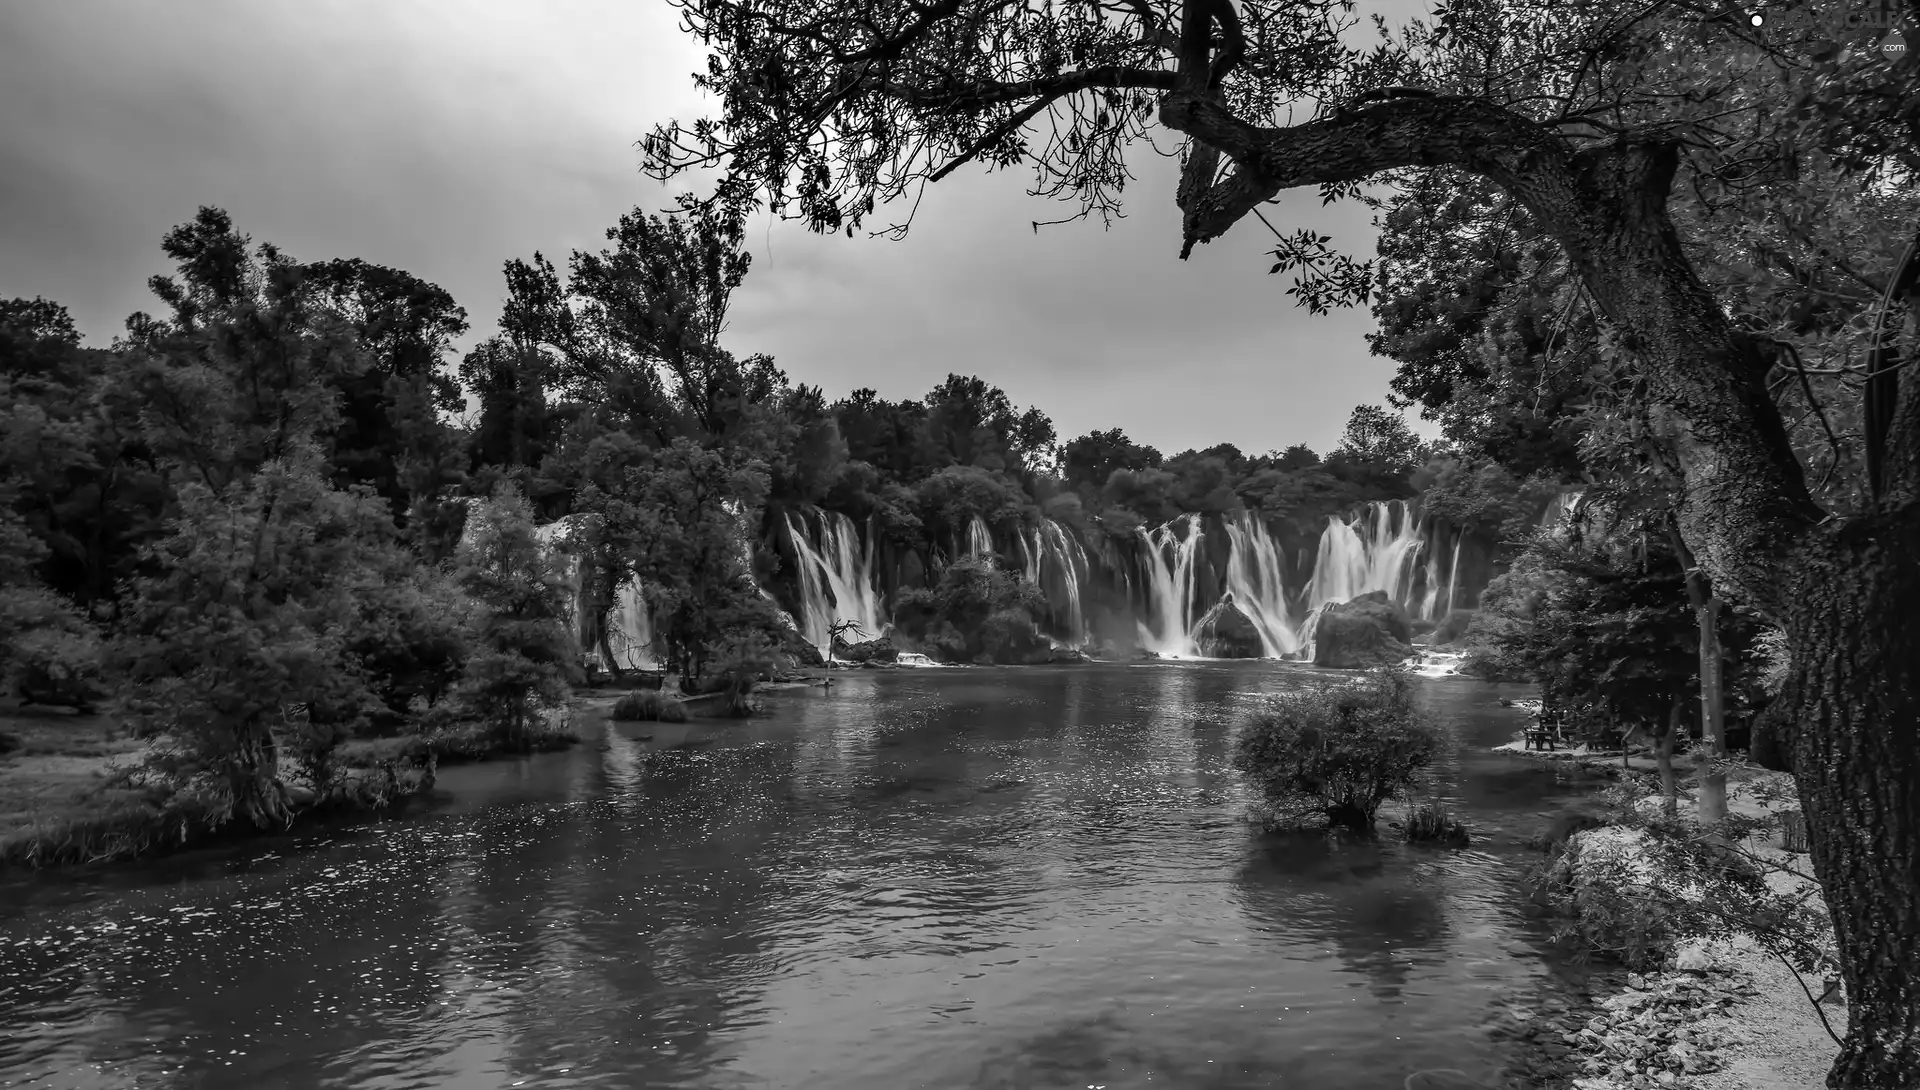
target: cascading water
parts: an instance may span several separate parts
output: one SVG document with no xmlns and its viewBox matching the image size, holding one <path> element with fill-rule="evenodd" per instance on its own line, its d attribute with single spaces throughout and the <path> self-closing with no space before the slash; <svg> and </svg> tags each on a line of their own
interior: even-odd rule
<svg viewBox="0 0 1920 1090">
<path fill-rule="evenodd" d="M 1225 583 L 1236 605 L 1259 628 L 1265 657 L 1282 657 L 1299 652 L 1302 643 L 1300 627 L 1294 620 L 1284 579 L 1284 553 L 1267 531 L 1264 520 L 1249 512 L 1241 511 L 1234 514 L 1224 525 L 1231 545 Z"/>
<path fill-rule="evenodd" d="M 1425 574 L 1425 592 L 1420 616 L 1437 622 L 1455 607 L 1458 571 L 1464 536 L 1464 532 L 1457 530 L 1452 535 L 1450 564 L 1446 581 L 1442 583 L 1440 576 L 1442 549 L 1429 541 Z"/>
<path fill-rule="evenodd" d="M 1456 532 L 1453 544 L 1453 551 L 1446 591 L 1444 609 L 1449 612 L 1456 608 L 1459 565 L 1464 533 Z M 1434 619 L 1439 619 L 1443 614 L 1436 613 L 1429 615 Z"/>
<path fill-rule="evenodd" d="M 1345 602 L 1371 591 L 1385 591 L 1392 599 L 1406 606 L 1413 587 L 1416 565 L 1424 543 L 1423 527 L 1409 504 L 1402 500 L 1389 503 L 1376 503 L 1344 520 L 1333 516 L 1321 537 L 1309 590 L 1309 608 L 1316 610 L 1329 603 Z"/>
<path fill-rule="evenodd" d="M 753 556 L 751 540 L 753 536 L 745 507 L 736 497 L 722 501 L 722 507 L 733 519 L 736 531 L 735 538 L 736 560 L 743 574 L 758 594 L 772 606 L 788 628 L 799 630 L 799 626 L 790 613 L 780 607 L 777 599 L 760 584 L 754 572 Z"/>
<path fill-rule="evenodd" d="M 831 650 L 833 625 L 849 622 L 859 626 L 854 639 L 872 639 L 881 635 L 885 624 L 879 594 L 873 578 L 873 558 L 860 539 L 853 522 L 842 513 L 818 511 L 818 547 L 791 513 L 787 517 L 788 534 L 796 555 L 801 597 L 800 627 L 807 639 L 825 654 Z"/>
<path fill-rule="evenodd" d="M 1584 496 L 1584 491 L 1575 490 L 1554 495 L 1549 501 L 1539 523 L 1539 529 L 1559 534 L 1566 531 L 1570 523 L 1581 507 Z"/>
<path fill-rule="evenodd" d="M 1193 610 L 1196 578 L 1195 561 L 1203 535 L 1199 515 L 1191 514 L 1150 531 L 1141 530 L 1148 587 L 1148 619 L 1137 622 L 1141 647 L 1164 657 L 1194 657 L 1199 653 L 1191 630 L 1196 619 Z"/>
<path fill-rule="evenodd" d="M 978 514 L 971 516 L 968 526 L 968 536 L 966 548 L 966 556 L 992 556 L 995 550 L 989 528 Z"/>
<path fill-rule="evenodd" d="M 1044 519 L 1021 540 L 1025 556 L 1024 575 L 1026 581 L 1040 588 L 1045 593 L 1057 627 L 1062 633 L 1069 646 L 1078 647 L 1086 640 L 1086 627 L 1083 614 L 1081 588 L 1089 573 L 1088 559 L 1079 541 L 1054 520 Z"/>
<path fill-rule="evenodd" d="M 658 665 L 653 649 L 653 633 L 650 612 L 637 580 L 625 583 L 616 590 L 612 607 L 603 619 L 587 616 L 587 591 L 585 575 L 579 556 L 566 548 L 569 539 L 584 526 L 579 516 L 568 516 L 554 522 L 535 527 L 534 533 L 543 550 L 554 557 L 565 591 L 565 616 L 583 651 L 597 654 L 601 623 L 605 624 L 606 646 L 612 656 L 611 667 L 621 669 L 651 669 Z"/>
<path fill-rule="evenodd" d="M 654 636 L 649 608 L 642 594 L 640 583 L 636 580 L 622 585 L 616 594 L 614 607 L 607 618 L 607 642 L 613 658 L 612 666 L 617 669 L 636 670 L 649 670 L 657 668 L 658 660 L 653 647 Z"/>
</svg>

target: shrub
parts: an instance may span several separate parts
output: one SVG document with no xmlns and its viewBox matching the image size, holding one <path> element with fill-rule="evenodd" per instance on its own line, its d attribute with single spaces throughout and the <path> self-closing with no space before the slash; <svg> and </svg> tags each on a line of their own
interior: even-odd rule
<svg viewBox="0 0 1920 1090">
<path fill-rule="evenodd" d="M 1834 936 L 1812 881 L 1777 885 L 1768 878 L 1792 868 L 1746 849 L 1747 838 L 1770 829 L 1775 819 L 1732 815 L 1710 829 L 1643 804 L 1655 795 L 1647 777 L 1629 777 L 1607 792 L 1607 824 L 1575 831 L 1532 878 L 1533 897 L 1555 917 L 1554 935 L 1577 956 L 1604 958 L 1636 969 L 1655 966 L 1685 943 L 1746 937 L 1799 974 L 1828 972 L 1834 960 Z"/>
<path fill-rule="evenodd" d="M 1385 668 L 1341 684 L 1322 685 L 1277 698 L 1247 724 L 1235 742 L 1234 767 L 1252 778 L 1260 789 L 1272 819 L 1282 823 L 1316 816 L 1335 826 L 1370 829 L 1381 804 L 1410 788 L 1430 761 L 1436 744 L 1433 733 L 1416 722 L 1409 681 L 1403 669 Z"/>
<path fill-rule="evenodd" d="M 1472 839 L 1466 825 L 1456 818 L 1439 801 L 1429 801 L 1411 809 L 1403 831 L 1406 840 L 1411 843 L 1437 843 L 1455 847 L 1466 847 Z"/>
<path fill-rule="evenodd" d="M 687 721 L 688 715 L 685 705 L 678 699 L 661 691 L 630 691 L 617 701 L 611 713 L 611 718 L 620 721 L 654 721 L 676 723 Z"/>
<path fill-rule="evenodd" d="M 716 680 L 725 696 L 725 707 L 728 714 L 735 717 L 751 717 L 758 709 L 758 704 L 751 695 L 760 681 L 769 676 L 776 666 L 771 642 L 761 633 L 753 632 L 727 638 L 712 649 L 711 659 L 718 664 Z"/>
</svg>

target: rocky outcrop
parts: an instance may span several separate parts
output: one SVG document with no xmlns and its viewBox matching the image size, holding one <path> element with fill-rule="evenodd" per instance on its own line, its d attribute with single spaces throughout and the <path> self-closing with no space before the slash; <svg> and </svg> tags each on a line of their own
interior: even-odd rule
<svg viewBox="0 0 1920 1090">
<path fill-rule="evenodd" d="M 779 652 L 787 658 L 795 667 L 815 667 L 823 665 L 825 660 L 819 649 L 796 629 L 783 627 L 779 635 Z"/>
<path fill-rule="evenodd" d="M 834 643 L 834 654 L 837 659 L 852 663 L 863 664 L 871 662 L 884 663 L 891 663 L 897 660 L 899 651 L 889 639 L 883 637 L 851 644 L 836 639 Z"/>
<path fill-rule="evenodd" d="M 1473 610 L 1457 609 L 1451 611 L 1435 628 L 1432 634 L 1431 643 L 1437 647 L 1454 642 L 1466 633 L 1475 614 Z"/>
<path fill-rule="evenodd" d="M 1212 658 L 1258 658 L 1264 655 L 1264 646 L 1258 629 L 1250 618 L 1234 604 L 1232 592 L 1227 592 L 1202 618 L 1195 630 L 1194 637 L 1199 654 Z"/>
<path fill-rule="evenodd" d="M 1326 605 L 1317 615 L 1312 635 L 1314 665 L 1338 669 L 1365 669 L 1402 661 L 1411 654 L 1412 625 L 1406 611 L 1383 591 L 1373 591 L 1346 602 Z"/>
</svg>

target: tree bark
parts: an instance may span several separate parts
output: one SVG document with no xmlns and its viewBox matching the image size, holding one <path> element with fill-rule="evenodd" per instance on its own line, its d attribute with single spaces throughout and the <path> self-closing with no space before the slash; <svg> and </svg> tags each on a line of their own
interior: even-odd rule
<svg viewBox="0 0 1920 1090">
<path fill-rule="evenodd" d="M 1804 565 L 1792 584 L 1794 607 L 1785 618 L 1794 660 L 1783 696 L 1812 858 L 1832 915 L 1850 1008 L 1848 1039 L 1827 1081 L 1832 1090 L 1890 1090 L 1920 1086 L 1920 942 L 1920 804 L 1920 587 L 1912 557 L 1920 553 L 1920 503 L 1823 530 L 1803 553 Z"/>
<path fill-rule="evenodd" d="M 1726 756 L 1723 667 L 1724 659 L 1717 628 L 1722 603 L 1694 564 L 1694 559 L 1676 526 L 1671 535 L 1685 570 L 1685 586 L 1699 629 L 1699 665 L 1702 741 L 1697 753 L 1699 791 L 1698 812 L 1702 823 L 1713 824 L 1723 821 L 1727 815 L 1725 774 L 1717 770 L 1716 763 Z"/>
</svg>

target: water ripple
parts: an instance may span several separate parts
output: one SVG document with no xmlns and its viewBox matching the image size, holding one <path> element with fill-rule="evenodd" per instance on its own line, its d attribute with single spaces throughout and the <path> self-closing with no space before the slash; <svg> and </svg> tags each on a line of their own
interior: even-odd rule
<svg viewBox="0 0 1920 1090">
<path fill-rule="evenodd" d="M 409 819 L 169 861 L 72 890 L 49 885 L 0 917 L 0 1087 L 191 1090 L 251 1087 L 458 1088 L 1083 1087 L 1396 1086 L 1418 1067 L 1482 1068 L 1497 1058 L 1479 1023 L 1496 1002 L 1543 977 L 1515 884 L 1521 858 L 1503 844 L 1533 827 L 1561 789 L 1479 755 L 1513 728 L 1480 690 L 1453 684 L 1435 710 L 1449 736 L 1435 788 L 1491 839 L 1467 852 L 1255 836 L 1241 818 L 1247 797 L 1229 766 L 1232 721 L 1253 701 L 1300 676 L 1261 664 L 850 677 L 830 691 L 784 700 L 776 717 L 743 726 L 690 725 L 665 748 L 620 733 L 567 754 L 446 771 L 444 803 Z"/>
</svg>

